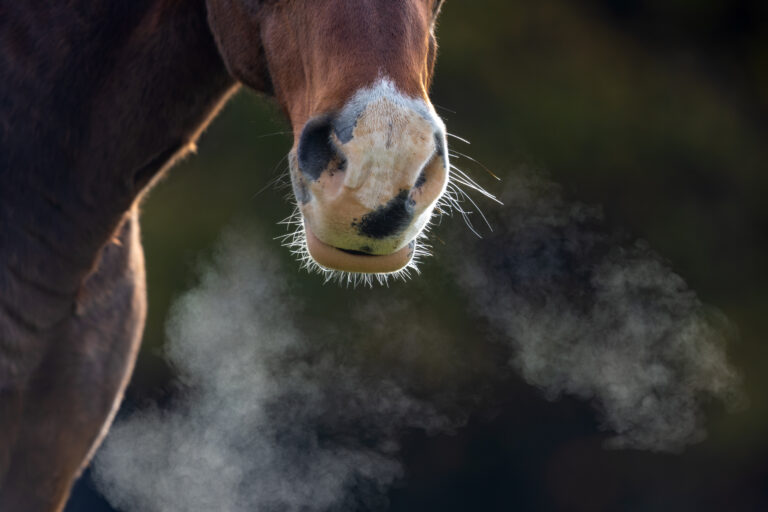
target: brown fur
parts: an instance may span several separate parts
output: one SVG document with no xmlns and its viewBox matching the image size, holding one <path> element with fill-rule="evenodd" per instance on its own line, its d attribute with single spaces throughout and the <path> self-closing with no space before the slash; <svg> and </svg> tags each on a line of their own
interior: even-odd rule
<svg viewBox="0 0 768 512">
<path fill-rule="evenodd" d="M 51 2 L 0 0 L 0 511 L 54 511 L 62 509 L 73 481 L 106 431 L 129 378 L 135 359 L 146 311 L 143 258 L 139 237 L 137 201 L 155 177 L 190 146 L 240 81 L 258 90 L 275 94 L 299 134 L 305 121 L 316 113 L 340 107 L 355 90 L 372 82 L 381 73 L 389 75 L 406 93 L 426 97 L 436 50 L 431 28 L 436 0 L 128 0 L 60 0 Z"/>
</svg>

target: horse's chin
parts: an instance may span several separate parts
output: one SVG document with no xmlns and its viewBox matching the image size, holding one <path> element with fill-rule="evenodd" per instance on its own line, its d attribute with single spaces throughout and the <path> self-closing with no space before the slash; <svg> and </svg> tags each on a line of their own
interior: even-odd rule
<svg viewBox="0 0 768 512">
<path fill-rule="evenodd" d="M 322 242 L 305 223 L 306 242 L 309 253 L 313 260 L 322 267 L 327 269 L 352 273 L 375 274 L 384 274 L 396 272 L 408 266 L 414 256 L 415 248 L 415 242 L 410 243 L 401 249 L 393 253 L 385 255 L 370 255 L 355 253 L 337 248 Z"/>
</svg>

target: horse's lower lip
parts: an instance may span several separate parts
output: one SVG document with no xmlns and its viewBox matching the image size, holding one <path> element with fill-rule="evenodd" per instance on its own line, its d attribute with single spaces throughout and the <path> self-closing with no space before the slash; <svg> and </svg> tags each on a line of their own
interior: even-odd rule
<svg viewBox="0 0 768 512">
<path fill-rule="evenodd" d="M 317 238 L 309 227 L 305 225 L 307 247 L 312 258 L 320 265 L 325 268 L 336 270 L 359 273 L 390 273 L 401 269 L 408 265 L 413 255 L 413 243 L 391 254 L 385 255 L 364 255 L 352 254 L 327 244 Z"/>
</svg>

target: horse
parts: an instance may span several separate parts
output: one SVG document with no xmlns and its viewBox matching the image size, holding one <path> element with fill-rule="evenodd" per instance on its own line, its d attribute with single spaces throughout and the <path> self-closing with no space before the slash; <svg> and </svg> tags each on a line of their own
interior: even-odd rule
<svg viewBox="0 0 768 512">
<path fill-rule="evenodd" d="M 196 139 L 241 85 L 273 98 L 287 116 L 294 134 L 289 173 L 300 214 L 306 256 L 322 269 L 358 275 L 386 275 L 408 268 L 418 250 L 418 239 L 446 188 L 449 166 L 444 125 L 428 99 L 437 50 L 434 28 L 443 0 L 66 0 L 0 1 L 0 510 L 7 512 L 61 511 L 72 485 L 104 437 L 120 403 L 136 358 L 146 314 L 144 259 L 140 242 L 139 205 L 146 191 L 174 162 L 195 149 Z"/>
</svg>

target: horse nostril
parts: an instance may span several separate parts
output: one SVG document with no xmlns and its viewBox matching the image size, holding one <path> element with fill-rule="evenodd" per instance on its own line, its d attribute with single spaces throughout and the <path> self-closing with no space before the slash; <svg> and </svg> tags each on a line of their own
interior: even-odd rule
<svg viewBox="0 0 768 512">
<path fill-rule="evenodd" d="M 441 129 L 434 134 L 435 141 L 436 153 L 444 162 L 447 158 L 447 142 L 445 136 L 445 134 Z"/>
<path fill-rule="evenodd" d="M 414 186 L 417 189 L 421 187 L 426 183 L 427 179 L 426 170 L 422 170 L 420 173 Z"/>
<path fill-rule="evenodd" d="M 307 122 L 302 132 L 297 150 L 299 167 L 302 172 L 312 181 L 316 181 L 332 160 L 340 159 L 339 169 L 343 170 L 346 162 L 331 140 L 331 135 L 333 128 L 331 116 L 321 116 Z"/>
<path fill-rule="evenodd" d="M 436 160 L 443 164 L 445 166 L 447 162 L 447 143 L 445 139 L 445 133 L 441 130 L 434 132 L 435 151 L 433 155 L 432 160 L 427 166 L 427 167 L 420 172 L 414 185 L 414 189 L 419 189 L 426 184 L 429 178 L 429 169 L 432 163 Z"/>
</svg>

